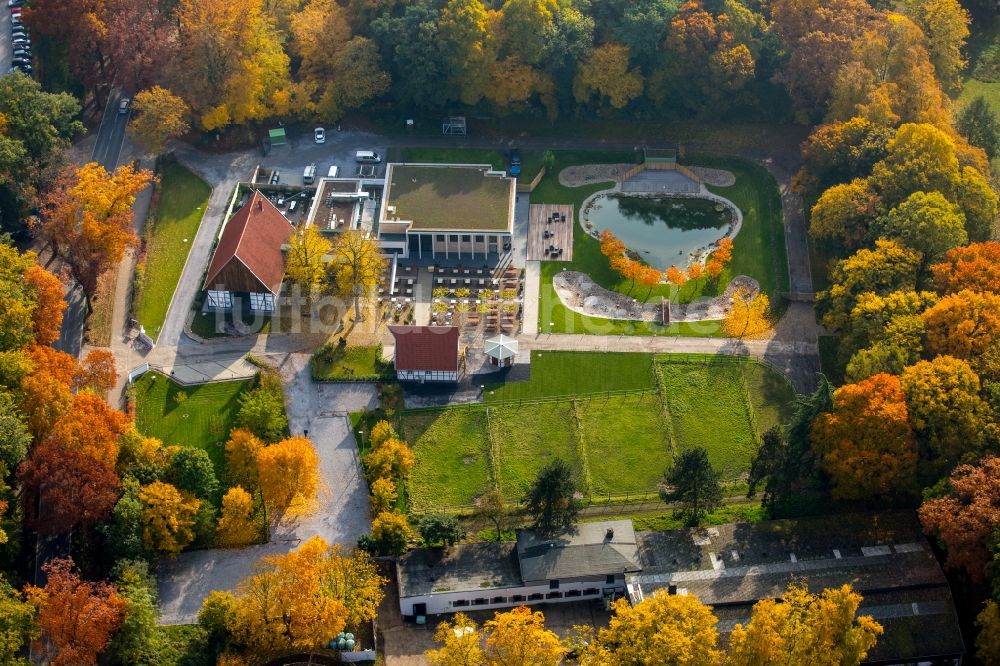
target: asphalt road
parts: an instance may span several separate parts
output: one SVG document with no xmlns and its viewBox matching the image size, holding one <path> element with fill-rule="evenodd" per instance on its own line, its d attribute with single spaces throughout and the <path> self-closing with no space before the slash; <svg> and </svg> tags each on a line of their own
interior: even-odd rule
<svg viewBox="0 0 1000 666">
<path fill-rule="evenodd" d="M 12 54 L 11 41 L 11 15 L 10 11 L 6 6 L 6 2 L 0 3 L 0 75 L 5 75 L 11 66 L 11 58 Z"/>
<path fill-rule="evenodd" d="M 120 156 L 131 111 L 124 114 L 117 112 L 120 99 L 120 91 L 114 89 L 105 108 L 105 113 L 99 128 L 91 159 L 110 171 L 116 167 Z M 59 339 L 53 345 L 56 349 L 75 356 L 79 356 L 83 343 L 83 332 L 86 319 L 86 303 L 81 289 L 74 283 L 69 286 L 66 294 L 67 308 L 64 314 Z"/>
</svg>

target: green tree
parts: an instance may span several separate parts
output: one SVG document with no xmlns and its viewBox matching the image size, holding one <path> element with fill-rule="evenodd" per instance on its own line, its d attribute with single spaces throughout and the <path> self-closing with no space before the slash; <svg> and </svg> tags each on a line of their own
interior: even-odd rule
<svg viewBox="0 0 1000 666">
<path fill-rule="evenodd" d="M 970 16 L 957 0 L 908 0 L 905 4 L 908 13 L 927 36 L 928 48 L 936 75 L 942 86 L 948 93 L 954 95 L 961 91 L 963 71 L 967 63 L 961 53 L 969 34 Z"/>
<path fill-rule="evenodd" d="M 219 489 L 219 484 L 216 477 L 213 464 L 207 452 L 203 449 L 188 446 L 174 447 L 165 476 L 166 480 L 180 490 L 189 492 L 202 499 L 213 500 Z"/>
<path fill-rule="evenodd" d="M 897 240 L 904 245 L 916 250 L 922 254 L 921 270 L 925 271 L 931 262 L 942 259 L 946 252 L 968 241 L 964 215 L 957 206 L 951 203 L 940 192 L 914 192 L 896 208 L 892 209 L 879 225 L 882 237 Z"/>
<path fill-rule="evenodd" d="M 440 38 L 438 26 L 438 9 L 428 0 L 421 0 L 402 7 L 398 16 L 394 13 L 383 13 L 372 22 L 371 29 L 376 40 L 381 47 L 392 74 L 393 81 L 390 93 L 400 104 L 433 109 L 441 107 L 457 98 L 457 94 L 448 83 L 445 64 L 444 46 Z"/>
<path fill-rule="evenodd" d="M 449 514 L 430 514 L 421 518 L 418 523 L 418 530 L 425 545 L 430 547 L 439 546 L 449 547 L 460 541 L 464 537 L 465 533 L 457 519 Z"/>
<path fill-rule="evenodd" d="M 569 465 L 561 459 L 557 458 L 541 469 L 525 496 L 526 511 L 532 518 L 534 527 L 544 534 L 550 534 L 572 525 L 578 515 L 580 507 L 576 497 L 577 488 L 573 472 Z"/>
<path fill-rule="evenodd" d="M 481 495 L 476 502 L 477 513 L 479 517 L 488 522 L 495 528 L 497 542 L 502 539 L 502 533 L 507 523 L 509 511 L 507 504 L 502 492 L 498 487 L 494 486 Z"/>
<path fill-rule="evenodd" d="M 237 417 L 237 422 L 240 427 L 248 430 L 266 442 L 274 442 L 280 440 L 286 433 L 288 426 L 280 384 L 276 388 L 262 379 L 262 385 L 240 397 L 240 407 Z"/>
<path fill-rule="evenodd" d="M 968 139 L 969 143 L 984 150 L 990 159 L 996 157 L 1000 148 L 1000 123 L 994 110 L 984 96 L 979 95 L 961 109 L 956 119 L 956 129 Z"/>
<path fill-rule="evenodd" d="M 110 521 L 99 526 L 108 552 L 116 560 L 129 559 L 133 560 L 146 557 L 147 553 L 143 540 L 144 518 L 144 505 L 140 498 L 140 484 L 135 478 L 125 477 L 122 481 L 122 494 L 115 506 Z"/>
<path fill-rule="evenodd" d="M 706 450 L 699 447 L 682 452 L 676 459 L 672 468 L 665 473 L 660 493 L 661 499 L 668 503 L 679 502 L 681 505 L 676 514 L 684 517 L 689 525 L 698 525 L 705 513 L 715 509 L 721 504 L 722 490 L 719 481 L 719 474 L 712 469 Z"/>
<path fill-rule="evenodd" d="M 35 607 L 29 602 L 25 600 L 23 594 L 10 585 L 2 573 L 0 576 L 0 663 L 11 666 L 27 666 L 30 662 L 22 656 L 22 651 L 29 641 L 38 637 L 39 630 L 35 622 Z"/>
<path fill-rule="evenodd" d="M 998 195 L 982 173 L 970 166 L 964 166 L 958 180 L 955 200 L 966 217 L 966 231 L 971 242 L 983 242 L 993 239 L 997 231 L 998 203 Z"/>
<path fill-rule="evenodd" d="M 165 645 L 163 633 L 157 622 L 158 618 L 157 597 L 155 582 L 150 576 L 146 562 L 142 561 L 126 561 L 118 565 L 119 573 L 114 581 L 119 594 L 125 601 L 125 618 L 119 630 L 112 639 L 108 649 L 114 663 L 126 666 L 156 666 L 163 663 L 163 652 Z"/>
<path fill-rule="evenodd" d="M 69 140 L 84 131 L 83 125 L 78 119 L 81 108 L 79 103 L 70 93 L 51 93 L 43 91 L 42 86 L 32 78 L 20 72 L 14 72 L 0 78 L 0 113 L 4 117 L 5 132 L 8 137 L 22 146 L 29 160 L 20 164 L 23 174 L 27 174 L 51 163 L 53 157 L 69 145 Z M 36 178 L 42 175 L 36 172 Z"/>
<path fill-rule="evenodd" d="M 895 207 L 914 192 L 937 193 L 949 199 L 954 193 L 959 173 L 959 165 L 953 140 L 941 130 L 929 124 L 903 124 L 897 131 L 896 135 L 888 142 L 886 157 L 874 166 L 872 173 L 872 183 L 888 208 Z"/>
<path fill-rule="evenodd" d="M 496 57 L 497 45 L 492 28 L 497 18 L 486 8 L 481 0 L 448 0 L 441 9 L 438 25 L 438 31 L 452 84 L 459 92 L 459 99 L 466 104 L 475 104 L 485 96 L 490 83 L 490 72 Z"/>
<path fill-rule="evenodd" d="M 0 463 L 10 470 L 14 470 L 27 455 L 29 446 L 31 442 L 31 434 L 20 415 L 20 411 L 11 395 L 0 391 Z"/>
</svg>

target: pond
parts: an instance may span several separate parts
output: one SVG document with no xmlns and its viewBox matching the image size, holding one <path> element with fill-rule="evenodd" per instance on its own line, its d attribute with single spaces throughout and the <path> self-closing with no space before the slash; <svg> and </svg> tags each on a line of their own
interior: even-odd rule
<svg viewBox="0 0 1000 666">
<path fill-rule="evenodd" d="M 616 194 L 597 195 L 584 214 L 584 219 L 598 234 L 609 229 L 631 250 L 639 254 L 646 263 L 662 271 L 673 265 L 682 267 L 688 264 L 692 254 L 713 244 L 725 235 L 735 220 L 730 207 L 709 199 L 660 196 L 632 196 Z"/>
</svg>

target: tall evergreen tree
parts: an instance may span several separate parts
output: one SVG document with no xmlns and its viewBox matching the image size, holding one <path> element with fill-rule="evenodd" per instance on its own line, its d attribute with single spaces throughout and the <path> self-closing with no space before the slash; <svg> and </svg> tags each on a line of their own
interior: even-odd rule
<svg viewBox="0 0 1000 666">
<path fill-rule="evenodd" d="M 698 525 L 704 514 L 720 506 L 722 498 L 722 491 L 719 481 L 719 474 L 711 467 L 706 450 L 699 447 L 684 452 L 677 458 L 673 467 L 664 474 L 664 484 L 659 493 L 664 502 L 680 502 L 682 506 L 676 513 L 692 525 Z"/>
<path fill-rule="evenodd" d="M 580 507 L 575 495 L 577 488 L 573 476 L 573 471 L 567 463 L 561 459 L 555 459 L 541 470 L 525 497 L 528 514 L 534 518 L 533 526 L 543 533 L 550 533 L 567 528 L 574 522 L 579 512 Z"/>
</svg>

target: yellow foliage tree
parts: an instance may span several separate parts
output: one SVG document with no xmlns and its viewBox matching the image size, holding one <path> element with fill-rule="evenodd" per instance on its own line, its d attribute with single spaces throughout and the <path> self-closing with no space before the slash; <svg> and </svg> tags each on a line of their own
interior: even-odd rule
<svg viewBox="0 0 1000 666">
<path fill-rule="evenodd" d="M 781 602 L 771 599 L 761 601 L 754 605 L 750 622 L 747 626 L 737 625 L 731 634 L 729 666 L 768 666 L 782 664 L 837 664 L 843 666 L 857 666 L 865 657 L 883 631 L 881 626 L 868 615 L 855 616 L 863 598 L 846 585 L 840 588 L 824 590 L 821 595 L 810 594 L 804 587 L 790 586 L 782 597 Z"/>
<path fill-rule="evenodd" d="M 602 99 L 606 98 L 612 107 L 618 109 L 623 108 L 633 99 L 641 95 L 644 87 L 643 77 L 638 67 L 629 69 L 630 50 L 623 44 L 607 43 L 593 50 L 589 56 L 579 64 L 573 87 L 574 96 L 579 103 L 587 103 L 595 94 Z"/>
<path fill-rule="evenodd" d="M 766 294 L 760 293 L 754 296 L 741 287 L 734 293 L 732 306 L 727 313 L 723 323 L 724 332 L 729 336 L 740 339 L 759 336 L 768 331 L 771 327 L 769 312 L 769 300 Z"/>
<path fill-rule="evenodd" d="M 326 258 L 332 248 L 332 243 L 323 236 L 314 224 L 307 227 L 303 225 L 298 228 L 290 240 L 290 246 L 286 256 L 286 270 L 289 280 L 303 289 L 310 299 L 321 291 L 328 279 Z"/>
<path fill-rule="evenodd" d="M 301 515 L 313 511 L 319 486 L 319 459 L 311 442 L 303 437 L 292 437 L 259 450 L 257 457 L 259 483 L 265 504 L 272 517 L 276 519 L 284 515 Z"/>
<path fill-rule="evenodd" d="M 189 128 L 187 120 L 189 109 L 184 100 L 162 87 L 155 86 L 136 93 L 133 104 L 135 116 L 129 125 L 142 146 L 149 152 L 156 154 L 162 151 L 163 146 L 167 139 L 183 135 Z"/>
<path fill-rule="evenodd" d="M 993 600 L 988 600 L 976 619 L 976 624 L 979 629 L 979 633 L 976 639 L 976 656 L 987 666 L 1000 666 L 1000 608 Z"/>
<path fill-rule="evenodd" d="M 156 481 L 140 488 L 140 500 L 144 506 L 143 515 L 143 539 L 145 548 L 174 556 L 190 543 L 194 537 L 193 526 L 195 517 L 200 507 L 200 501 L 189 494 L 181 492 L 171 484 Z"/>
<path fill-rule="evenodd" d="M 432 666 L 481 666 L 485 661 L 485 654 L 481 646 L 483 636 L 476 624 L 463 613 L 457 613 L 453 617 L 451 622 L 446 621 L 439 624 L 435 632 L 435 641 L 442 646 L 438 649 L 428 650 L 425 655 Z"/>
<path fill-rule="evenodd" d="M 483 625 L 486 634 L 485 647 L 485 663 L 489 666 L 558 666 L 568 651 L 562 644 L 558 636 L 550 630 L 545 629 L 543 613 L 522 606 L 505 613 L 496 613 L 494 619 L 488 621 Z"/>
<path fill-rule="evenodd" d="M 608 626 L 598 632 L 595 640 L 589 640 L 580 661 L 581 666 L 624 666 L 634 664 L 656 664 L 666 666 L 714 666 L 720 662 L 722 653 L 716 649 L 717 633 L 715 626 L 717 621 L 710 608 L 693 596 L 671 595 L 662 590 L 632 607 L 625 598 L 617 601 L 613 605 L 614 614 Z M 583 634 L 591 633 L 586 627 Z"/>
<path fill-rule="evenodd" d="M 376 516 L 372 524 L 371 538 L 380 552 L 386 555 L 398 555 L 406 551 L 409 542 L 416 538 L 416 534 L 409 524 L 405 515 L 397 511 L 384 511 Z"/>
<path fill-rule="evenodd" d="M 384 477 L 389 478 L 406 478 L 415 461 L 414 455 L 405 442 L 397 439 L 389 439 L 378 448 L 371 451 L 364 459 L 364 464 L 371 477 L 376 478 Z"/>
<path fill-rule="evenodd" d="M 395 430 L 389 422 L 385 420 L 379 420 L 372 428 L 369 436 L 369 440 L 372 448 L 379 448 L 381 444 L 390 439 L 398 439 L 399 437 Z"/>
<path fill-rule="evenodd" d="M 216 543 L 221 546 L 230 547 L 246 546 L 256 540 L 259 535 L 260 531 L 253 518 L 253 500 L 249 493 L 239 486 L 228 489 L 222 500 L 222 510 L 216 530 Z"/>
<path fill-rule="evenodd" d="M 375 480 L 371 486 L 371 499 L 372 509 L 374 513 L 378 514 L 391 509 L 395 506 L 398 496 L 395 482 L 392 479 L 381 477 Z"/>
<path fill-rule="evenodd" d="M 256 487 L 258 478 L 257 463 L 257 455 L 264 446 L 263 442 L 249 430 L 242 428 L 238 428 L 231 431 L 229 439 L 226 443 L 225 448 L 227 470 L 230 483 L 248 488 Z"/>
<path fill-rule="evenodd" d="M 368 300 L 372 291 L 381 279 L 386 267 L 386 260 L 382 254 L 375 239 L 367 236 L 360 231 L 350 230 L 339 235 L 333 250 L 333 255 L 330 267 L 334 275 L 337 287 L 342 295 L 353 298 L 356 319 L 360 321 L 364 319 L 361 303 L 362 299 Z"/>
</svg>

